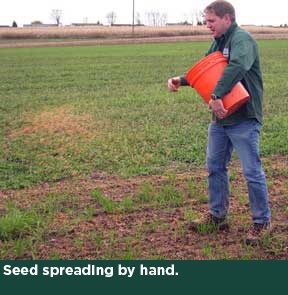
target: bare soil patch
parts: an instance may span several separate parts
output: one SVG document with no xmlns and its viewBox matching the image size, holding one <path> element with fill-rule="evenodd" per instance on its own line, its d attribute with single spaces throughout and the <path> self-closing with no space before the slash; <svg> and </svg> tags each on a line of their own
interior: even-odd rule
<svg viewBox="0 0 288 295">
<path fill-rule="evenodd" d="M 90 177 L 65 180 L 55 183 L 48 183 L 28 189 L 16 191 L 0 192 L 0 208 L 5 211 L 4 207 L 6 201 L 14 201 L 21 209 L 26 210 L 36 204 L 40 204 L 46 201 L 49 196 L 68 196 L 71 200 L 59 205 L 64 207 L 58 212 L 57 216 L 49 226 L 48 233 L 44 240 L 35 242 L 38 259 L 50 259 L 56 255 L 57 259 L 181 259 L 186 260 L 197 259 L 288 259 L 288 240 L 287 235 L 288 225 L 287 221 L 288 213 L 288 184 L 287 158 L 275 157 L 264 160 L 269 189 L 274 229 L 271 237 L 267 242 L 252 249 L 247 247 L 244 242 L 246 232 L 251 224 L 250 211 L 246 187 L 238 161 L 232 162 L 230 170 L 232 174 L 231 187 L 230 230 L 225 232 L 208 233 L 200 234 L 187 230 L 185 225 L 189 219 L 189 213 L 197 217 L 207 211 L 207 202 L 199 197 L 207 195 L 206 181 L 207 175 L 205 168 L 187 172 L 178 173 L 171 178 L 171 174 L 122 179 L 115 175 L 108 175 L 102 172 L 95 172 Z M 108 213 L 91 198 L 91 193 L 96 189 L 100 189 L 105 197 L 116 202 L 121 202 L 128 196 L 135 200 L 145 185 L 151 185 L 157 192 L 167 185 L 183 193 L 185 200 L 180 206 L 162 205 L 150 203 L 138 205 L 134 203 L 132 210 Z M 197 186 L 192 196 L 189 190 L 189 182 L 192 177 Z M 31 259 L 29 252 L 21 257 L 9 257 L 13 259 Z M 93 210 L 93 214 L 87 215 L 87 209 Z"/>
<path fill-rule="evenodd" d="M 51 136 L 58 134 L 66 135 L 79 134 L 87 135 L 89 130 L 91 126 L 92 119 L 87 114 L 83 115 L 76 115 L 73 110 L 70 106 L 65 105 L 51 110 L 44 111 L 39 114 L 27 114 L 24 120 L 27 121 L 27 126 L 20 130 L 15 131 L 9 135 L 10 138 L 21 137 L 24 135 L 36 136 L 42 133 L 45 133 Z"/>
</svg>

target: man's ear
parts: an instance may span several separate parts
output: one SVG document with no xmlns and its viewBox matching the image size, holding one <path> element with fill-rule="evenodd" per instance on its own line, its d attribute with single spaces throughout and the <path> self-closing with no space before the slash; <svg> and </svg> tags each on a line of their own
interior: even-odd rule
<svg viewBox="0 0 288 295">
<path fill-rule="evenodd" d="M 232 22 L 229 14 L 225 14 L 223 17 L 225 21 L 227 24 L 231 24 Z"/>
</svg>

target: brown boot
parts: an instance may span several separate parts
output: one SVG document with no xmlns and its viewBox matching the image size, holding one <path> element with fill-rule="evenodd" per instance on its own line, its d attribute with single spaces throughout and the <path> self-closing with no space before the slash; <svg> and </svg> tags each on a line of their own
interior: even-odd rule
<svg viewBox="0 0 288 295">
<path fill-rule="evenodd" d="M 254 223 L 253 226 L 254 227 L 251 227 L 247 234 L 246 241 L 246 245 L 256 246 L 260 244 L 265 238 L 269 237 L 270 234 L 272 229 L 271 223 L 267 223 L 263 224 Z"/>
<path fill-rule="evenodd" d="M 206 233 L 221 230 L 228 230 L 229 226 L 225 218 L 218 218 L 209 213 L 207 213 L 207 214 L 198 219 L 195 220 L 188 224 L 187 227 L 190 230 L 197 231 L 195 232 L 202 233 Z"/>
</svg>

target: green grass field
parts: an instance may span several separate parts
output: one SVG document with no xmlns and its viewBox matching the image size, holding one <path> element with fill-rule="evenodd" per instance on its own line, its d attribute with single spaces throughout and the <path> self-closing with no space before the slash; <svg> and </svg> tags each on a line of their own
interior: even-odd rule
<svg viewBox="0 0 288 295">
<path fill-rule="evenodd" d="M 210 119 L 209 111 L 194 90 L 188 87 L 183 89 L 177 94 L 167 93 L 166 81 L 169 77 L 183 73 L 202 57 L 210 44 L 207 43 L 166 44 L 123 46 L 16 49 L 2 49 L 0 53 L 1 67 L 0 71 L 1 83 L 0 184 L 3 189 L 27 187 L 39 182 L 54 181 L 68 177 L 100 170 L 118 174 L 126 177 L 130 176 L 160 173 L 172 164 L 175 169 L 188 169 L 194 165 L 204 165 L 205 157 L 207 125 Z M 261 147 L 263 155 L 287 154 L 288 107 L 287 96 L 287 66 L 286 62 L 287 48 L 285 41 L 260 42 L 265 85 L 265 121 Z"/>
<path fill-rule="evenodd" d="M 204 175 L 207 135 L 210 113 L 201 99 L 191 87 L 184 87 L 176 94 L 167 92 L 167 78 L 184 73 L 208 51 L 209 42 L 194 43 L 130 45 L 90 47 L 60 47 L 17 49 L 0 49 L 0 188 L 6 198 L 1 198 L 0 215 L 0 229 L 1 259 L 26 256 L 29 251 L 30 258 L 47 259 L 74 258 L 74 251 L 65 255 L 52 247 L 45 255 L 36 246 L 47 244 L 50 236 L 62 237 L 87 221 L 93 219 L 93 209 L 99 208 L 113 219 L 120 214 L 123 222 L 114 228 L 107 223 L 102 232 L 86 232 L 86 239 L 93 240 L 94 250 L 75 258 L 132 259 L 189 259 L 187 254 L 166 253 L 159 245 L 148 252 L 142 246 L 132 251 L 135 240 L 146 245 L 140 236 L 144 237 L 159 232 L 170 237 L 172 229 L 175 244 L 184 239 L 183 220 L 188 220 L 200 214 L 207 199 L 207 185 Z M 281 207 L 281 216 L 287 216 L 287 196 L 288 187 L 284 185 L 288 176 L 287 166 L 281 166 L 288 153 L 288 84 L 287 41 L 259 41 L 265 90 L 264 105 L 264 122 L 260 146 L 270 187 L 277 196 L 281 188 L 281 205 L 275 207 L 273 214 Z M 279 233 L 278 239 L 265 246 L 260 254 L 246 248 L 235 238 L 239 249 L 230 253 L 224 244 L 213 244 L 210 239 L 200 238 L 199 250 L 192 258 L 218 258 L 263 259 L 268 258 L 267 249 L 272 247 L 282 258 L 287 240 Z M 86 186 L 85 181 L 92 175 L 100 175 L 107 186 L 103 191 L 94 184 L 89 187 L 89 200 L 84 201 L 78 191 L 57 195 L 45 192 L 34 194 L 28 190 L 44 183 L 52 186 L 58 182 L 70 187 Z M 238 168 L 232 171 L 231 179 L 236 187 L 233 192 L 242 207 L 246 204 L 243 180 L 238 180 Z M 117 230 L 129 221 L 137 219 L 138 210 L 152 224 L 133 224 L 133 235 Z M 151 184 L 144 183 L 138 191 L 133 191 L 135 178 L 151 177 Z M 77 236 L 69 249 L 85 247 L 83 237 Z M 171 216 L 180 221 L 171 229 Z M 249 217 L 249 209 L 241 220 L 245 224 Z M 123 180 L 129 181 L 122 186 L 121 194 L 117 190 Z M 20 207 L 7 202 L 7 198 L 19 203 Z M 188 179 L 178 181 L 178 175 L 186 175 Z M 68 223 L 59 222 L 64 213 Z M 116 243 L 121 249 L 120 253 L 113 250 Z M 156 179 L 166 175 L 164 184 Z M 157 219 L 158 214 L 164 214 L 163 222 Z M 275 169 L 273 159 L 280 159 Z M 104 197 L 113 199 L 110 203 Z M 214 249 L 220 250 L 216 256 Z M 109 195 L 112 186 L 115 190 Z M 55 217 L 58 221 L 55 230 Z"/>
</svg>

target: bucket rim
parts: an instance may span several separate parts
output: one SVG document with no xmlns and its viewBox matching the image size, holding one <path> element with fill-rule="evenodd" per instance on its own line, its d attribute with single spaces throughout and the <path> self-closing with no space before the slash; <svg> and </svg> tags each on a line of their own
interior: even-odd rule
<svg viewBox="0 0 288 295">
<path fill-rule="evenodd" d="M 199 77 L 211 67 L 218 63 L 223 62 L 227 63 L 227 61 L 223 55 L 220 51 L 217 51 L 210 54 L 203 58 L 194 65 L 188 72 L 185 77 L 188 82 L 192 88 L 194 84 L 195 84 Z M 205 67 L 205 70 L 202 68 Z"/>
</svg>

